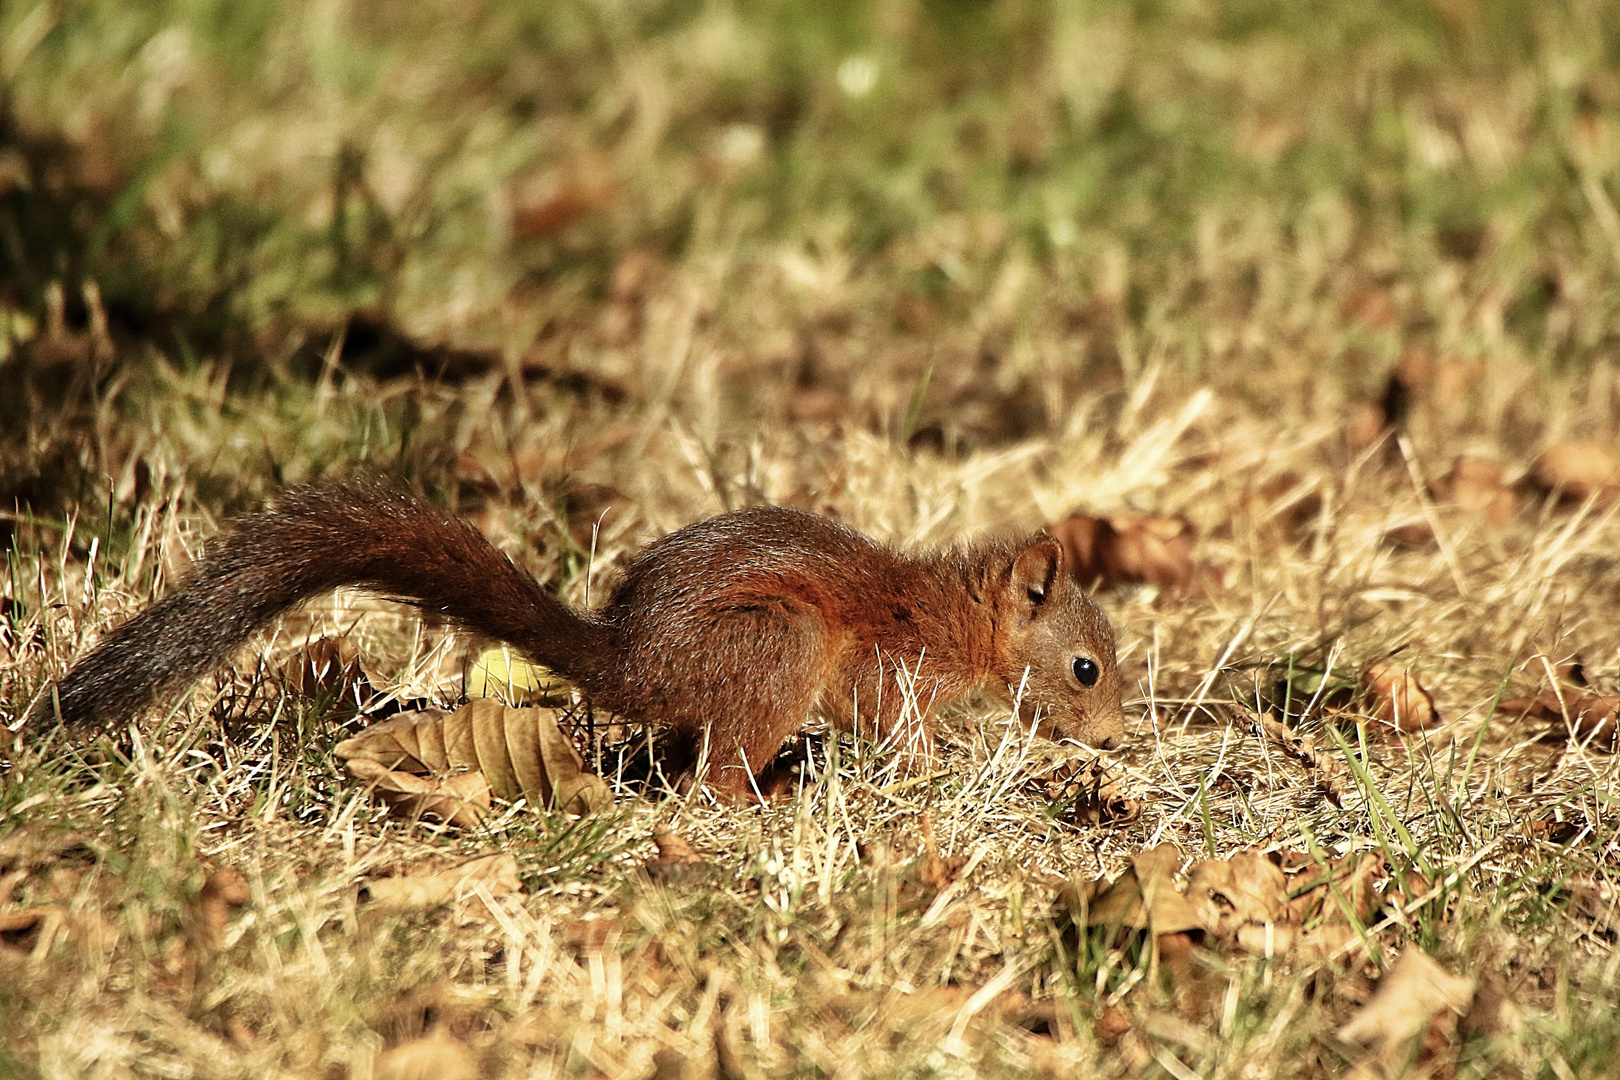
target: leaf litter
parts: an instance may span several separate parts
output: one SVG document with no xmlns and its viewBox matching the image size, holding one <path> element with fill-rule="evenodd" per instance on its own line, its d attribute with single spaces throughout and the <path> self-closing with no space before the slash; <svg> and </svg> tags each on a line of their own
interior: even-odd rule
<svg viewBox="0 0 1620 1080">
<path fill-rule="evenodd" d="M 803 796 L 736 813 L 679 797 L 571 818 L 499 813 L 495 799 L 568 803 L 503 713 L 470 738 L 432 733 L 346 765 L 439 799 L 453 831 L 379 814 L 289 727 L 223 739 L 202 701 L 153 735 L 155 756 L 35 764 L 6 778 L 0 900 L 27 950 L 0 951 L 24 996 L 0 999 L 6 1044 L 88 1076 L 144 1054 L 165 1074 L 508 1074 L 675 1075 L 1221 1072 L 1585 1075 L 1613 1057 L 1614 700 L 1606 688 L 1523 686 L 1523 662 L 1580 643 L 1610 683 L 1614 468 L 1609 361 L 1573 349 L 1603 339 L 1609 267 L 1548 230 L 1526 265 L 1488 228 L 1388 234 L 1378 215 L 1325 198 L 1247 203 L 1239 221 L 1192 189 L 1198 257 L 1086 219 L 1080 243 L 1063 243 L 1045 202 L 1033 226 L 998 208 L 901 214 L 927 226 L 860 250 L 831 223 L 766 241 L 705 247 L 707 209 L 677 231 L 698 249 L 593 253 L 609 279 L 572 288 L 532 262 L 670 205 L 693 183 L 724 212 L 737 165 L 636 157 L 709 141 L 646 102 L 704 92 L 679 32 L 670 44 L 616 40 L 612 85 L 631 95 L 629 141 L 606 154 L 560 113 L 538 125 L 562 143 L 482 185 L 474 205 L 518 242 L 522 284 L 494 286 L 505 380 L 446 387 L 376 382 L 347 357 L 321 394 L 325 416 L 267 408 L 249 437 L 198 429 L 198 404 L 217 400 L 208 361 L 168 372 L 184 410 L 114 400 L 98 423 L 87 475 L 111 477 L 121 515 L 163 498 L 210 513 L 352 452 L 355 431 L 412 431 L 399 457 L 578 601 L 625 550 L 690 517 L 762 499 L 825 509 L 896 542 L 947 542 L 972 531 L 1084 516 L 1072 560 L 1110 608 L 1142 719 L 1134 746 L 1053 769 L 946 734 L 947 774 L 906 787 L 858 742 L 807 770 Z M 1570 147 L 1510 115 L 1547 80 L 1456 80 L 1395 49 L 1417 71 L 1408 125 L 1418 152 L 1458 170 L 1599 155 L 1612 124 L 1613 87 L 1576 71 Z M 8 703 L 153 584 L 96 558 L 40 514 L 7 522 L 20 562 L 6 598 L 39 633 L 7 642 Z M 1127 100 L 1159 123 L 1162 88 L 1228 71 L 1249 46 L 1211 39 L 1198 50 L 1137 50 L 1112 89 L 1054 77 L 1064 115 Z M 88 367 L 118 352 L 98 289 L 55 283 L 42 334 L 8 306 L 4 348 Z M 534 492 L 627 493 L 638 511 L 592 562 L 540 527 Z M 348 1004 L 444 983 L 476 1001 L 474 1025 L 424 1024 L 398 1038 Z M 371 939 L 343 895 L 380 866 L 420 866 L 428 899 Z M 938 383 L 1017 411 L 1012 424 L 941 413 L 917 376 L 937 355 L 972 373 Z M 344 213 L 310 212 L 320 222 L 379 214 L 395 169 L 381 130 Z M 368 697 L 340 646 L 336 662 L 287 673 L 294 695 Z M 1385 77 L 1384 61 L 1352 49 L 1344 68 L 1307 63 L 1314 99 Z M 464 325 L 479 302 L 405 260 L 455 314 L 441 321 L 420 291 L 401 306 L 425 327 Z M 1054 152 L 1043 112 L 1003 126 L 1019 176 Z M 547 694 L 545 674 L 489 663 L 465 691 Z M 79 910 L 117 929 L 111 978 L 73 937 Z M 417 616 L 371 613 L 397 654 L 416 658 Z M 1324 687 L 1281 706 L 1265 697 L 1303 659 Z M 61 850 L 17 822 L 61 816 L 92 845 Z M 465 926 L 436 917 L 465 888 L 503 901 Z M 749 386 L 744 416 L 714 415 L 705 386 Z M 803 116 L 791 90 L 771 110 L 766 149 Z M 1196 426 L 1161 424 L 1213 385 L 1214 405 Z M 1228 141 L 1248 154 L 1274 124 L 1254 115 Z M 521 860 L 457 878 L 492 846 Z M 254 707 L 247 691 L 218 699 L 229 720 Z M 189 919 L 223 950 L 182 947 Z M 707 868 L 646 887 L 654 866 Z M 1601 222 L 1604 192 L 1568 188 Z M 1085 386 L 1051 358 L 1085 354 Z M 637 169 L 671 189 L 644 205 Z M 571 512 L 548 528 L 587 548 Z M 962 194 L 943 167 L 923 187 Z M 309 619 L 347 627 L 341 602 Z M 87 144 L 85 172 L 116 154 Z M 1073 34 L 1136 34 L 1087 23 Z"/>
</svg>

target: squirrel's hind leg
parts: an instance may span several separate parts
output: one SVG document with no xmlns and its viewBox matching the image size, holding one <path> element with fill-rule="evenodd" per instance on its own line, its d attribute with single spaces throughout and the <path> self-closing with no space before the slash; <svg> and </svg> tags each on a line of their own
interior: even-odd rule
<svg viewBox="0 0 1620 1080">
<path fill-rule="evenodd" d="M 679 714 L 669 717 L 676 734 L 691 739 L 694 749 L 706 746 L 704 771 L 697 778 L 723 800 L 735 802 L 770 793 L 764 774 L 788 738 L 802 730 L 832 668 L 830 647 L 819 612 L 793 601 L 772 599 L 719 611 L 690 650 L 678 658 L 681 671 L 670 671 L 670 685 L 682 688 L 669 699 L 680 701 Z"/>
</svg>

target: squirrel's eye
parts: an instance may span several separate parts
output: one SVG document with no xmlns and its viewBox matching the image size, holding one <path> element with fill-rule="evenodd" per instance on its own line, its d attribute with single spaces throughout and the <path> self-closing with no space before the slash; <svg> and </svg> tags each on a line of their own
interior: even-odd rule
<svg viewBox="0 0 1620 1080">
<path fill-rule="evenodd" d="M 1078 682 L 1084 687 L 1093 687 L 1100 677 L 1100 669 L 1095 661 L 1087 657 L 1075 657 L 1072 662 L 1072 671 Z"/>
</svg>

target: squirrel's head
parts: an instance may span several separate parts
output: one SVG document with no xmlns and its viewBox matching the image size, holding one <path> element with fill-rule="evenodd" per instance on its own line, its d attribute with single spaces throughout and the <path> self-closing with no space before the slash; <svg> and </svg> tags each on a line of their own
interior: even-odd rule
<svg viewBox="0 0 1620 1080">
<path fill-rule="evenodd" d="M 1003 677 L 1016 694 L 1022 685 L 1022 712 L 1037 715 L 1041 731 L 1056 738 L 1071 738 L 1103 750 L 1118 745 L 1124 738 L 1120 683 L 1116 663 L 1114 634 L 1106 616 L 1067 572 L 1058 540 L 1041 533 L 1014 552 L 998 583 L 998 631 Z"/>
</svg>

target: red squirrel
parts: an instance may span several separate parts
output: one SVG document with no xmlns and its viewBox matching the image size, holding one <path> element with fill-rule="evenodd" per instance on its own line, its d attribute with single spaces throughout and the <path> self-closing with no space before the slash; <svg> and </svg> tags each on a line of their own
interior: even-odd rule
<svg viewBox="0 0 1620 1080">
<path fill-rule="evenodd" d="M 588 611 L 563 605 L 469 524 L 390 485 L 352 482 L 290 489 L 264 509 L 246 516 L 204 557 L 184 585 L 122 624 L 85 655 L 35 707 L 28 727 L 38 733 L 54 715 L 78 739 L 127 719 L 143 706 L 215 669 L 254 634 L 302 601 L 341 586 L 358 586 L 414 603 L 470 630 L 509 644 L 573 682 L 593 704 L 630 719 L 662 725 L 696 757 L 706 740 L 710 785 L 722 798 L 742 798 L 785 741 L 819 711 L 838 725 L 928 750 L 927 716 L 934 705 L 983 685 L 1015 692 L 1048 732 L 1107 748 L 1122 738 L 1122 709 L 1113 633 L 1106 617 L 1064 570 L 1061 544 L 1049 535 L 984 540 L 964 548 L 912 554 L 897 552 L 832 519 L 770 505 L 740 509 L 688 525 L 648 545 L 629 563 L 605 604 Z"/>
</svg>

